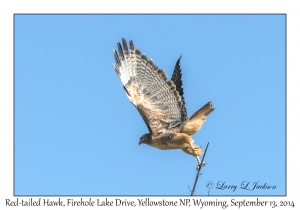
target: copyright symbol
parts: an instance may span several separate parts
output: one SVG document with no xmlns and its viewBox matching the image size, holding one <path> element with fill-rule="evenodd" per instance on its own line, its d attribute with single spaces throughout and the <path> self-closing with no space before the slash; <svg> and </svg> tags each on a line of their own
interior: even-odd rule
<svg viewBox="0 0 300 210">
<path fill-rule="evenodd" d="M 212 189 L 214 187 L 214 183 L 212 181 L 208 181 L 206 184 L 206 188 L 208 189 Z"/>
</svg>

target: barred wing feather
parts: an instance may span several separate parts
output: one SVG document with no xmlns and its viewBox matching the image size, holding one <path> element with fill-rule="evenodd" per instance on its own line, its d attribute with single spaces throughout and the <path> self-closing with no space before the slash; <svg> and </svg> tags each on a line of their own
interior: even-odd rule
<svg viewBox="0 0 300 210">
<path fill-rule="evenodd" d="M 122 42 L 123 48 L 119 42 L 117 44 L 119 51 L 113 50 L 116 65 L 113 63 L 113 67 L 121 81 L 124 87 L 125 93 L 130 101 L 138 110 L 146 124 L 150 132 L 155 135 L 166 132 L 167 131 L 182 123 L 186 118 L 186 110 L 184 104 L 181 76 L 179 61 L 178 62 L 178 68 L 177 73 L 175 73 L 176 65 L 172 79 L 168 81 L 165 72 L 157 67 L 152 59 L 148 59 L 145 54 L 141 54 L 139 49 L 135 49 L 132 40 L 129 44 L 129 49 L 125 40 L 123 37 Z"/>
</svg>

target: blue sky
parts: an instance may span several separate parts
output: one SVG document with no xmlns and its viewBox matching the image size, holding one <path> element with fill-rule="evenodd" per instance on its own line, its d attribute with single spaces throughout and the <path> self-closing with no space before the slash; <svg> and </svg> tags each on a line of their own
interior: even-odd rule
<svg viewBox="0 0 300 210">
<path fill-rule="evenodd" d="M 183 75 L 183 84 L 188 117 L 209 101 L 213 102 L 214 111 L 209 115 L 201 130 L 192 137 L 196 143 L 204 148 L 208 142 L 210 143 L 205 159 L 207 165 L 202 169 L 195 195 L 208 195 L 207 183 L 215 184 L 209 191 L 210 195 L 285 195 L 286 184 L 285 109 L 285 15 L 14 15 L 15 84 L 15 195 L 189 195 L 196 175 L 196 159 L 179 150 L 162 151 L 145 145 L 138 145 L 140 136 L 148 132 L 147 128 L 136 109 L 128 100 L 123 91 L 122 85 L 111 65 L 114 61 L 112 52 L 120 38 L 132 39 L 135 45 L 161 68 L 165 70 L 170 79 L 176 60 L 182 55 L 181 63 Z M 276 186 L 276 189 L 263 189 L 247 190 L 239 188 L 243 182 L 248 184 L 250 189 L 256 181 L 260 185 Z M 222 185 L 230 189 L 216 189 Z M 236 190 L 232 190 L 232 186 L 237 186 Z"/>
</svg>

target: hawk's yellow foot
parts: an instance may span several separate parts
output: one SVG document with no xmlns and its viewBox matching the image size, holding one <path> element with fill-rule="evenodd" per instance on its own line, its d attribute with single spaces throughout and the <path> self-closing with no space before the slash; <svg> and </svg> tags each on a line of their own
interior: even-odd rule
<svg viewBox="0 0 300 210">
<path fill-rule="evenodd" d="M 200 168 L 201 162 L 199 158 L 199 156 L 195 157 L 197 158 L 198 164 L 196 170 L 198 171 Z M 202 166 L 205 166 L 206 163 L 203 161 Z"/>
</svg>

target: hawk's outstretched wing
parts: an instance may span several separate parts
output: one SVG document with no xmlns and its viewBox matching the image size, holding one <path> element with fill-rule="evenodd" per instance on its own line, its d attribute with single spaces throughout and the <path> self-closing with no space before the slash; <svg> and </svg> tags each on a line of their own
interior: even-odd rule
<svg viewBox="0 0 300 210">
<path fill-rule="evenodd" d="M 172 80 L 176 87 L 176 89 L 179 93 L 182 98 L 182 102 L 183 104 L 181 108 L 182 120 L 183 122 L 187 117 L 187 113 L 185 105 L 184 94 L 182 86 L 182 75 L 181 70 L 182 70 L 180 66 L 180 60 L 182 56 L 180 56 L 175 65 L 175 66 L 171 80 Z"/>
<path fill-rule="evenodd" d="M 118 54 L 114 49 L 113 52 L 116 63 L 113 67 L 123 84 L 126 95 L 132 103 L 138 110 L 146 124 L 150 132 L 154 135 L 166 132 L 182 123 L 186 118 L 186 111 L 182 94 L 183 94 L 180 67 L 179 63 L 180 59 L 177 62 L 173 75 L 172 80 L 168 80 L 165 72 L 157 67 L 152 59 L 148 59 L 145 54 L 141 54 L 139 49 L 135 49 L 132 41 L 130 41 L 129 50 L 125 39 L 122 39 L 123 49 L 119 42 L 117 43 L 118 49 Z"/>
</svg>

